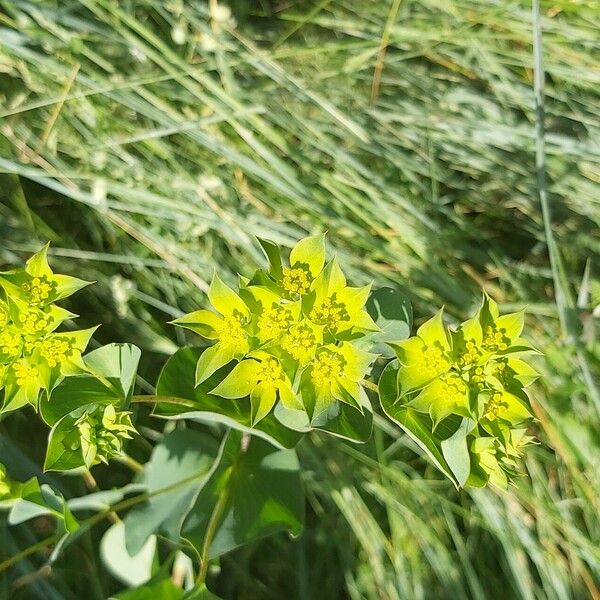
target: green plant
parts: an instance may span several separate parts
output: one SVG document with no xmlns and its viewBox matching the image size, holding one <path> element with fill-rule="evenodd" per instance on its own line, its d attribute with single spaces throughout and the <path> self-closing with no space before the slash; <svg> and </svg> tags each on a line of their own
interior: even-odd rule
<svg viewBox="0 0 600 600">
<path fill-rule="evenodd" d="M 161 535 L 182 548 L 186 543 L 199 562 L 196 582 L 185 598 L 215 597 L 205 588 L 210 560 L 278 531 L 299 535 L 304 522 L 304 497 L 295 447 L 305 434 L 315 429 L 360 444 L 371 436 L 372 409 L 367 390 L 378 392 L 385 412 L 420 444 L 432 462 L 458 486 L 506 485 L 516 476 L 522 448 L 532 439 L 524 433 L 532 417 L 525 389 L 538 375 L 521 357 L 536 350 L 522 338 L 523 312 L 501 316 L 495 303 L 486 295 L 479 313 L 452 332 L 444 328 L 441 311 L 408 339 L 407 306 L 394 289 L 371 291 L 371 286 L 349 287 L 336 258 L 326 261 L 325 237 L 318 235 L 298 241 L 285 262 L 276 243 L 259 240 L 270 267 L 241 278 L 236 292 L 215 274 L 207 295 L 213 310 L 199 309 L 172 322 L 198 334 L 213 345 L 181 348 L 165 363 L 154 395 L 133 395 L 140 351 L 132 345 L 111 344 L 81 356 L 95 329 L 57 334 L 56 327 L 75 316 L 53 304 L 87 284 L 52 272 L 47 262 L 47 246 L 30 259 L 24 269 L 0 273 L 5 297 L 2 304 L 2 416 L 30 404 L 50 427 L 44 469 L 82 475 L 95 486 L 90 467 L 117 457 L 140 471 L 133 486 L 137 495 L 125 498 L 131 488 L 92 493 L 68 502 L 55 488 L 34 479 L 15 485 L 2 467 L 0 486 L 3 507 L 10 508 L 9 523 L 18 524 L 42 513 L 54 516 L 58 524 L 52 561 L 91 526 L 107 517 L 115 521 L 106 539 L 119 539 L 130 557 L 140 557 Z M 142 467 L 124 452 L 125 441 L 137 434 L 128 409 L 133 404 L 152 404 L 154 417 L 226 426 L 220 429 L 177 428 L 154 447 L 150 460 Z M 170 585 L 163 575 L 176 555 L 172 554 L 148 584 L 118 597 L 135 598 Z M 380 347 L 387 358 L 391 347 L 398 356 L 384 367 L 379 386 L 370 378 L 378 353 L 369 351 Z M 104 497 L 103 508 L 83 520 L 73 513 L 92 508 Z M 120 573 L 123 568 L 108 549 L 104 559 Z M 122 523 L 115 514 L 130 509 Z M 172 593 L 183 598 L 184 592 L 173 587 Z M 0 566 L 13 564 L 19 555 Z"/>
</svg>

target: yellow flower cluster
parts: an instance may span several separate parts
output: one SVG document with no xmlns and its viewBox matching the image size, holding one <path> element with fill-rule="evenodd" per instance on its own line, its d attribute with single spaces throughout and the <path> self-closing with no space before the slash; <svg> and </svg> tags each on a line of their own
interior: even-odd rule
<svg viewBox="0 0 600 600">
<path fill-rule="evenodd" d="M 0 273 L 0 392 L 4 391 L 3 402 L 0 412 L 14 410 L 29 403 L 37 407 L 40 391 L 49 391 L 64 376 L 64 372 L 72 373 L 75 367 L 82 368 L 81 354 L 91 334 L 91 330 L 66 333 L 56 333 L 57 327 L 66 319 L 75 315 L 55 305 L 56 301 L 71 294 L 87 283 L 70 277 L 54 274 L 48 265 L 45 247 L 28 261 L 25 268 Z"/>
<path fill-rule="evenodd" d="M 430 415 L 432 434 L 443 420 L 448 427 L 455 426 L 461 417 L 470 427 L 466 435 L 474 469 L 470 481 L 472 485 L 481 484 L 493 478 L 495 483 L 508 482 L 516 473 L 514 459 L 531 439 L 523 433 L 532 419 L 526 388 L 537 378 L 537 372 L 523 359 L 537 351 L 522 336 L 524 313 L 500 315 L 497 305 L 490 297 L 484 296 L 481 308 L 472 318 L 462 323 L 456 331 L 448 331 L 444 326 L 441 311 L 419 328 L 417 335 L 394 345 L 399 360 L 398 385 L 408 407 Z"/>
<path fill-rule="evenodd" d="M 356 341 L 378 328 L 365 309 L 371 286 L 349 287 L 336 259 L 325 262 L 324 236 L 314 236 L 298 242 L 289 254 L 289 266 L 282 266 L 282 257 L 271 254 L 271 270 L 257 272 L 254 281 L 243 282 L 237 291 L 230 288 L 215 275 L 208 293 L 214 311 L 199 310 L 178 319 L 174 322 L 216 342 L 204 351 L 198 362 L 196 383 L 201 384 L 218 370 L 236 361 L 230 375 L 212 392 L 227 398 L 250 396 L 253 424 L 264 418 L 279 399 L 287 409 L 305 409 L 311 420 L 340 400 L 361 410 L 365 394 L 359 385 L 375 356 L 361 349 Z"/>
<path fill-rule="evenodd" d="M 294 298 L 305 295 L 310 289 L 312 281 L 310 271 L 304 267 L 297 267 L 293 268 L 283 268 L 282 287 L 286 295 L 290 298 Z"/>
<path fill-rule="evenodd" d="M 329 385 L 338 378 L 344 376 L 344 367 L 346 362 L 342 354 L 336 351 L 323 349 L 316 354 L 312 369 L 312 378 L 317 387 Z"/>
<path fill-rule="evenodd" d="M 26 297 L 29 304 L 34 305 L 44 304 L 49 300 L 51 293 L 55 291 L 56 287 L 56 282 L 51 281 L 45 274 L 41 276 L 32 277 L 30 281 L 26 281 L 20 285 Z"/>
<path fill-rule="evenodd" d="M 294 359 L 303 363 L 309 360 L 317 345 L 317 336 L 314 329 L 309 324 L 301 322 L 292 326 L 282 340 L 282 349 L 290 355 Z"/>
</svg>

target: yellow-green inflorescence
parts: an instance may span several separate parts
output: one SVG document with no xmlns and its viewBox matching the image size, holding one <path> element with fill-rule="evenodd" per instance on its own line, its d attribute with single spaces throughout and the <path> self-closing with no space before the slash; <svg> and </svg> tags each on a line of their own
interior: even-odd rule
<svg viewBox="0 0 600 600">
<path fill-rule="evenodd" d="M 243 280 L 237 292 L 226 285 L 215 274 L 208 295 L 213 310 L 199 310 L 177 319 L 174 324 L 190 329 L 215 343 L 202 353 L 197 366 L 196 383 L 201 384 L 223 367 L 235 360 L 235 364 L 211 393 L 225 398 L 250 397 L 251 421 L 253 426 L 266 416 L 279 401 L 284 409 L 304 411 L 312 421 L 339 402 L 347 403 L 362 411 L 366 395 L 360 384 L 375 357 L 358 346 L 357 340 L 378 328 L 365 309 L 371 286 L 349 287 L 335 258 L 326 264 L 324 236 L 319 235 L 303 239 L 291 250 L 288 264 L 283 266 L 278 250 L 275 258 L 270 254 L 271 268 L 268 272 L 259 270 L 251 281 Z"/>
<path fill-rule="evenodd" d="M 442 310 L 419 328 L 415 336 L 394 345 L 399 361 L 398 383 L 402 401 L 413 410 L 426 413 L 431 417 L 432 431 L 437 431 L 442 422 L 457 423 L 461 417 L 468 426 L 467 440 L 472 464 L 470 484 L 474 486 L 488 481 L 504 488 L 517 473 L 518 460 L 523 447 L 533 440 L 525 432 L 533 418 L 526 389 L 539 375 L 523 358 L 537 352 L 521 335 L 524 319 L 523 312 L 501 315 L 495 302 L 485 294 L 482 305 L 475 316 L 462 324 L 453 332 L 444 327 Z"/>
<path fill-rule="evenodd" d="M 70 295 L 88 283 L 68 276 L 54 274 L 47 263 L 47 245 L 29 260 L 24 268 L 0 273 L 0 397 L 2 401 L 0 412 L 15 410 L 29 403 L 36 408 L 42 391 L 49 392 L 65 376 L 86 370 L 81 355 L 95 329 L 56 333 L 57 329 L 65 320 L 76 316 L 57 306 L 55 302 Z"/>
</svg>

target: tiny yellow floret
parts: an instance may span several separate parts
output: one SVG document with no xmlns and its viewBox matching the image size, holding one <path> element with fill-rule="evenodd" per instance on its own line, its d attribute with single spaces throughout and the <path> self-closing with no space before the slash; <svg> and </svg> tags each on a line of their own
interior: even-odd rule
<svg viewBox="0 0 600 600">
<path fill-rule="evenodd" d="M 461 404 L 467 391 L 467 385 L 460 376 L 454 373 L 450 373 L 441 377 L 444 397 L 449 404 Z"/>
<path fill-rule="evenodd" d="M 465 350 L 459 358 L 458 363 L 460 367 L 469 366 L 475 364 L 479 361 L 481 357 L 481 353 L 477 346 L 475 340 L 471 339 L 465 342 Z"/>
<path fill-rule="evenodd" d="M 484 417 L 490 420 L 495 419 L 501 411 L 506 409 L 509 407 L 508 403 L 502 401 L 502 394 L 498 392 L 495 392 L 487 403 L 485 407 Z"/>
<path fill-rule="evenodd" d="M 506 331 L 504 328 L 498 329 L 494 326 L 487 326 L 485 330 L 484 338 L 482 344 L 483 348 L 491 352 L 504 351 L 509 347 L 510 339 L 506 337 Z"/>
<path fill-rule="evenodd" d="M 344 367 L 346 362 L 344 358 L 340 353 L 325 350 L 318 353 L 312 367 L 312 379 L 317 387 L 329 385 L 344 374 Z"/>
<path fill-rule="evenodd" d="M 316 335 L 309 325 L 301 323 L 296 325 L 291 328 L 287 337 L 282 342 L 282 348 L 295 359 L 301 361 L 306 361 L 312 354 L 315 349 L 317 342 Z"/>
<path fill-rule="evenodd" d="M 446 354 L 441 346 L 437 343 L 433 345 L 424 345 L 420 362 L 416 365 L 420 373 L 434 377 L 439 373 L 448 370 L 451 364 Z"/>
<path fill-rule="evenodd" d="M 280 381 L 284 381 L 284 375 L 283 370 L 278 360 L 273 357 L 269 357 L 261 362 L 257 377 L 257 382 L 274 386 Z"/>
<path fill-rule="evenodd" d="M 272 338 L 280 336 L 293 322 L 293 315 L 289 309 L 276 303 L 272 303 L 272 305 L 264 310 L 258 320 L 258 327 L 262 335 L 266 338 Z"/>
<path fill-rule="evenodd" d="M 243 330 L 243 318 L 241 315 L 233 314 L 234 315 L 225 316 L 216 329 L 220 342 L 225 346 L 237 346 L 244 342 L 247 337 L 247 333 Z"/>
<path fill-rule="evenodd" d="M 326 298 L 312 309 L 310 313 L 309 318 L 314 322 L 324 326 L 332 330 L 336 330 L 344 322 L 350 320 L 350 316 L 344 303 L 336 301 L 335 293 L 332 297 Z"/>
<path fill-rule="evenodd" d="M 6 330 L 0 333 L 0 352 L 5 356 L 9 358 L 14 358 L 21 355 L 22 338 L 17 332 Z"/>
<path fill-rule="evenodd" d="M 65 362 L 72 352 L 73 345 L 72 342 L 64 338 L 57 338 L 49 337 L 41 342 L 39 347 L 41 357 L 45 359 L 49 366 L 53 368 Z"/>
<path fill-rule="evenodd" d="M 55 282 L 49 280 L 48 277 L 42 275 L 38 277 L 34 277 L 28 282 L 22 284 L 22 288 L 28 301 L 31 305 L 35 305 L 43 303 L 48 299 L 56 286 Z"/>
<path fill-rule="evenodd" d="M 35 367 L 31 367 L 23 363 L 15 363 L 12 367 L 14 373 L 16 378 L 16 384 L 22 387 L 28 384 L 34 383 L 38 380 L 39 374 L 39 370 Z"/>
<path fill-rule="evenodd" d="M 284 268 L 283 273 L 282 286 L 289 296 L 305 295 L 310 290 L 311 282 L 311 278 L 309 273 L 304 267 L 294 267 L 292 268 Z"/>
<path fill-rule="evenodd" d="M 53 321 L 44 314 L 45 313 L 35 310 L 20 313 L 18 318 L 20 327 L 24 335 L 28 335 L 33 336 L 45 331 Z"/>
</svg>

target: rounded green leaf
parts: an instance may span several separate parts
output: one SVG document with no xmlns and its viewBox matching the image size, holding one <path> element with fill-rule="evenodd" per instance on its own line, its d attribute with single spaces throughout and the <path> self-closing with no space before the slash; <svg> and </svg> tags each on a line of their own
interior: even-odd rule
<svg viewBox="0 0 600 600">
<path fill-rule="evenodd" d="M 222 460 L 208 483 L 200 493 L 183 526 L 182 535 L 197 548 L 201 548 L 208 523 L 217 501 L 225 494 L 227 502 L 211 545 L 209 556 L 215 558 L 236 548 L 281 531 L 287 531 L 294 535 L 299 535 L 304 525 L 305 499 L 300 474 L 300 467 L 294 450 L 277 450 L 262 440 L 253 438 L 247 447 L 240 445 L 240 435 L 232 435 L 226 442 Z"/>
<path fill-rule="evenodd" d="M 126 408 L 129 399 L 133 392 L 139 359 L 141 354 L 139 348 L 131 344 L 110 344 L 87 354 L 83 359 L 91 373 L 65 378 L 52 392 L 49 399 L 43 399 L 40 403 L 40 412 L 43 419 L 49 426 L 53 426 L 63 417 L 81 406 L 91 404 L 106 405 L 111 404 L 120 409 Z"/>
<path fill-rule="evenodd" d="M 130 556 L 125 545 L 125 528 L 122 521 L 117 521 L 105 533 L 102 538 L 99 549 L 102 560 L 109 572 L 117 579 L 129 586 L 139 586 L 150 580 L 156 551 L 156 536 L 150 536 L 139 552 Z"/>
<path fill-rule="evenodd" d="M 220 458 L 221 452 L 216 440 L 205 434 L 190 430 L 175 430 L 164 438 L 153 450 L 151 457 L 138 478 L 138 483 L 144 484 L 147 488 L 149 497 L 146 503 L 134 507 L 124 519 L 126 546 L 131 555 L 139 553 L 151 534 L 160 533 L 177 542 L 180 538 L 181 523 L 192 506 L 199 492 L 209 479 Z"/>
</svg>

